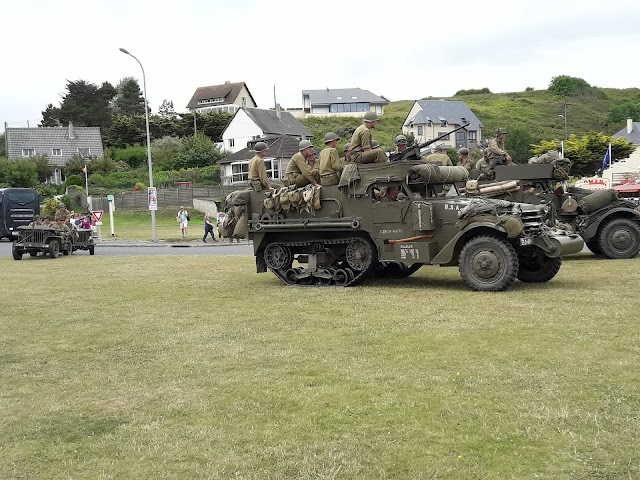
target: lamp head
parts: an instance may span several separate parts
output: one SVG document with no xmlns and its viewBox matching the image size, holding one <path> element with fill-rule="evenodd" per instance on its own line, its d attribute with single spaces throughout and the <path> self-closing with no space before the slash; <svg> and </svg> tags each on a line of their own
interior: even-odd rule
<svg viewBox="0 0 640 480">
<path fill-rule="evenodd" d="M 119 48 L 120 51 L 128 55 L 130 55 L 130 53 L 124 48 Z"/>
</svg>

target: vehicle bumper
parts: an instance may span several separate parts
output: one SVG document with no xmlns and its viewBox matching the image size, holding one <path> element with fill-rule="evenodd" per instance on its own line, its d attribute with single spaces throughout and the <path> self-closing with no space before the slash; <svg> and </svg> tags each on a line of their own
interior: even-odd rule
<svg viewBox="0 0 640 480">
<path fill-rule="evenodd" d="M 549 235 L 537 237 L 534 240 L 533 244 L 545 251 L 546 255 L 553 258 L 580 253 L 584 247 L 584 241 L 581 236 L 574 234 L 563 234 L 561 235 Z"/>
</svg>

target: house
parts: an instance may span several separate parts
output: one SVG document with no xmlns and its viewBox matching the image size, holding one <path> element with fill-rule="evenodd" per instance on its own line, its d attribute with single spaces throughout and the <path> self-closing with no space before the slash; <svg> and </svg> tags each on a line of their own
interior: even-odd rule
<svg viewBox="0 0 640 480">
<path fill-rule="evenodd" d="M 232 118 L 222 134 L 222 150 L 228 154 L 236 152 L 246 147 L 247 142 L 267 136 L 292 136 L 300 139 L 313 137 L 312 133 L 297 119 L 287 111 L 282 111 L 278 105 L 276 110 L 241 107 Z"/>
<path fill-rule="evenodd" d="M 418 143 L 423 143 L 445 134 L 466 123 L 470 123 L 466 130 L 461 130 L 448 137 L 444 137 L 442 141 L 444 145 L 450 148 L 475 148 L 479 146 L 482 140 L 481 131 L 482 125 L 479 120 L 463 101 L 433 100 L 419 100 L 414 102 L 403 124 L 402 130 L 405 135 L 411 132 Z"/>
<path fill-rule="evenodd" d="M 618 183 L 622 179 L 626 177 L 631 178 L 637 178 L 640 174 L 640 122 L 634 122 L 632 118 L 628 118 L 626 127 L 617 132 L 613 135 L 614 139 L 624 138 L 630 143 L 636 146 L 636 150 L 626 159 L 613 163 L 610 169 L 608 168 L 603 171 L 602 176 L 608 179 L 614 183 Z"/>
<path fill-rule="evenodd" d="M 369 91 L 358 88 L 334 89 L 326 89 L 317 90 L 302 90 L 303 104 L 303 109 L 306 116 L 322 116 L 330 115 L 355 116 L 362 117 L 366 111 L 373 111 L 380 115 L 384 113 L 384 106 L 389 104 L 389 100 L 381 96 L 378 96 Z"/>
<path fill-rule="evenodd" d="M 263 141 L 267 143 L 269 149 L 268 155 L 264 160 L 268 177 L 277 181 L 283 176 L 289 161 L 293 155 L 299 151 L 298 145 L 301 139 L 291 136 L 268 136 L 266 137 L 250 141 L 245 148 L 241 149 L 234 153 L 227 155 L 225 159 L 219 161 L 221 181 L 222 185 L 229 185 L 248 182 L 248 166 L 255 153 L 252 149 L 254 145 L 257 141 Z"/>
<path fill-rule="evenodd" d="M 212 112 L 222 112 L 235 113 L 240 107 L 258 107 L 245 83 L 241 82 L 232 83 L 228 81 L 221 85 L 215 85 L 202 87 L 198 87 L 192 97 L 187 106 L 190 111 L 199 113 Z"/>
<path fill-rule="evenodd" d="M 99 159 L 104 158 L 104 151 L 99 127 L 76 127 L 70 122 L 68 127 L 9 128 L 5 127 L 5 133 L 7 157 L 11 160 L 32 157 L 47 157 L 49 165 L 53 167 L 53 172 L 50 183 L 61 184 L 64 180 L 62 172 L 62 167 L 75 156 L 88 157 Z"/>
</svg>

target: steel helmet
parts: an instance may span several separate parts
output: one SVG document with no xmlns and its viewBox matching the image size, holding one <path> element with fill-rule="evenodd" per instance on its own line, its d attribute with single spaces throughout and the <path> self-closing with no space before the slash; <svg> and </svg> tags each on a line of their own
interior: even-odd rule
<svg viewBox="0 0 640 480">
<path fill-rule="evenodd" d="M 468 156 L 469 152 L 469 150 L 467 148 L 463 147 L 459 149 L 457 153 L 462 156 Z"/>
<path fill-rule="evenodd" d="M 328 132 L 324 137 L 324 143 L 326 144 L 330 142 L 335 140 L 339 140 L 339 136 L 333 132 Z"/>
<path fill-rule="evenodd" d="M 371 147 L 374 148 L 378 148 L 380 146 L 378 141 L 372 140 L 371 143 Z"/>
<path fill-rule="evenodd" d="M 380 120 L 376 113 L 376 112 L 371 111 L 367 111 L 366 113 L 365 111 L 364 118 L 363 116 L 365 122 L 376 122 Z"/>
<path fill-rule="evenodd" d="M 496 134 L 496 136 L 502 134 L 507 134 L 507 130 L 504 128 L 498 128 Z"/>
<path fill-rule="evenodd" d="M 299 142 L 299 151 L 301 151 L 309 147 L 311 147 L 313 146 L 311 142 L 308 140 L 303 140 Z"/>
<path fill-rule="evenodd" d="M 343 146 L 343 152 L 345 152 L 349 150 L 351 146 L 351 143 L 349 142 L 347 143 Z"/>
<path fill-rule="evenodd" d="M 264 142 L 257 142 L 254 146 L 254 151 L 259 152 L 267 150 L 267 144 Z"/>
<path fill-rule="evenodd" d="M 395 143 L 396 145 L 403 144 L 408 144 L 408 141 L 405 135 L 397 135 L 395 139 Z"/>
</svg>

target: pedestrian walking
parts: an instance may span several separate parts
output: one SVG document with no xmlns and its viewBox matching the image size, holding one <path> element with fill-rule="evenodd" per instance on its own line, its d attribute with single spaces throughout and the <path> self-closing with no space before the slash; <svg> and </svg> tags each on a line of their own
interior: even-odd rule
<svg viewBox="0 0 640 480">
<path fill-rule="evenodd" d="M 214 226 L 212 222 L 211 217 L 209 212 L 205 212 L 204 223 L 204 231 L 203 242 L 206 243 L 206 239 L 208 235 L 211 235 L 212 241 L 216 242 L 214 231 Z"/>
</svg>

